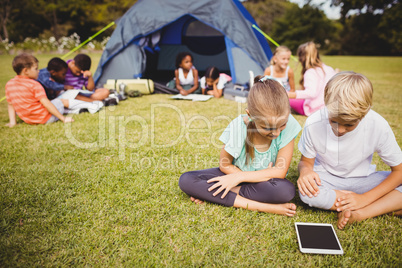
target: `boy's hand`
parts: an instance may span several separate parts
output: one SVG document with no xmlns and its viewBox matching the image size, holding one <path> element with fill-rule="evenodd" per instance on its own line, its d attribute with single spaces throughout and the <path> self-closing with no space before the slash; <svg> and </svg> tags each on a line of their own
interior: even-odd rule
<svg viewBox="0 0 402 268">
<path fill-rule="evenodd" d="M 17 124 L 15 123 L 10 123 L 12 122 L 8 123 L 5 125 L 11 128 L 15 126 Z"/>
<path fill-rule="evenodd" d="M 88 78 L 92 77 L 92 75 L 91 71 L 87 70 L 88 71 L 81 71 L 83 75 L 84 78 Z"/>
<path fill-rule="evenodd" d="M 367 199 L 363 195 L 359 194 L 349 191 L 341 191 L 343 190 L 339 191 L 344 193 L 346 194 L 338 198 L 337 199 L 335 205 L 337 207 L 337 211 L 340 212 L 348 209 L 353 211 L 364 207 L 368 205 Z"/>
<path fill-rule="evenodd" d="M 308 171 L 310 172 L 305 172 L 301 173 L 299 178 L 297 182 L 298 188 L 301 194 L 304 196 L 307 194 L 310 198 L 314 196 L 318 196 L 319 190 L 318 186 L 322 185 L 321 184 L 321 181 L 318 174 L 317 173 L 313 171 Z"/>
<path fill-rule="evenodd" d="M 65 90 L 74 89 L 74 86 L 68 85 L 64 85 L 64 88 Z"/>
<path fill-rule="evenodd" d="M 74 119 L 71 117 L 64 117 L 64 118 L 63 122 L 66 123 L 74 122 Z"/>
</svg>

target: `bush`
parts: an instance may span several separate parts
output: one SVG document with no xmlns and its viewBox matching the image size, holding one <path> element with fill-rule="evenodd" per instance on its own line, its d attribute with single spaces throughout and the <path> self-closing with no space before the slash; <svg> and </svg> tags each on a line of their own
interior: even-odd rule
<svg viewBox="0 0 402 268">
<path fill-rule="evenodd" d="M 57 41 L 55 37 L 52 36 L 48 38 L 32 38 L 28 37 L 21 43 L 17 43 L 15 44 L 6 40 L 0 42 L 0 54 L 15 54 L 22 51 L 40 53 L 46 53 L 50 52 L 65 53 L 73 49 L 81 44 L 80 36 L 75 33 L 67 37 L 62 37 Z M 96 40 L 92 40 L 84 46 L 87 50 L 96 51 L 103 50 L 111 37 L 106 37 L 100 41 Z"/>
</svg>

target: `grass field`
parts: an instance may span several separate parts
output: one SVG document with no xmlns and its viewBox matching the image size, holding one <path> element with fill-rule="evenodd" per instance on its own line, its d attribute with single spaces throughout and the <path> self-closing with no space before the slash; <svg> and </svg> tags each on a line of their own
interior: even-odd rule
<svg viewBox="0 0 402 268">
<path fill-rule="evenodd" d="M 331 223 L 336 227 L 336 213 L 312 209 L 302 204 L 297 196 L 294 201 L 298 207 L 297 214 L 294 218 L 224 207 L 212 204 L 194 205 L 178 186 L 178 178 L 183 172 L 217 166 L 220 147 L 219 137 L 228 122 L 244 111 L 245 106 L 222 98 L 200 103 L 170 100 L 168 95 L 151 95 L 127 100 L 114 107 L 106 107 L 98 113 L 74 115 L 75 122 L 71 124 L 56 123 L 49 125 L 31 126 L 19 121 L 17 126 L 11 129 L 4 126 L 8 121 L 6 100 L 0 103 L 0 267 L 61 266 L 143 266 L 272 267 L 401 267 L 402 239 L 402 219 L 386 215 L 358 223 L 337 232 L 345 253 L 341 256 L 303 254 L 299 252 L 294 226 L 295 221 Z M 353 70 L 368 75 L 374 86 L 374 110 L 380 113 L 391 124 L 400 146 L 402 144 L 401 113 L 402 102 L 401 83 L 402 58 L 360 57 L 324 57 L 324 63 L 344 70 Z M 5 95 L 4 85 L 14 74 L 11 67 L 12 56 L 2 55 L 0 59 L 0 98 Z M 294 184 L 298 178 L 297 165 L 300 155 L 296 147 L 288 177 Z M 53 55 L 38 55 L 42 69 Z M 378 169 L 389 170 L 376 155 L 374 161 Z M 101 55 L 91 54 L 95 68 Z M 294 116 L 303 125 L 306 117 Z"/>
</svg>

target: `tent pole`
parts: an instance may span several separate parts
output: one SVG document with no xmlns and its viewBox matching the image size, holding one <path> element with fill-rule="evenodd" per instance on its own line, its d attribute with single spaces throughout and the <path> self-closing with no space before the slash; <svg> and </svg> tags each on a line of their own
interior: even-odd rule
<svg viewBox="0 0 402 268">
<path fill-rule="evenodd" d="M 84 42 L 79 45 L 63 56 L 60 58 L 63 59 L 63 60 L 76 51 L 92 40 L 104 31 L 106 30 L 115 24 L 114 20 L 113 22 L 110 23 L 105 27 L 92 36 L 90 37 Z"/>
<path fill-rule="evenodd" d="M 257 26 L 254 24 L 251 26 L 255 29 L 266 38 L 271 42 L 278 47 L 281 46 L 278 43 L 265 33 Z M 292 55 L 291 54 L 291 58 L 297 62 L 298 60 Z"/>
</svg>

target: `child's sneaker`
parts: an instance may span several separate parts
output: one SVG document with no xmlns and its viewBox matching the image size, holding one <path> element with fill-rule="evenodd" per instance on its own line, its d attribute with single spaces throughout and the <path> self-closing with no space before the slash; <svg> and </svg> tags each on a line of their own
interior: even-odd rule
<svg viewBox="0 0 402 268">
<path fill-rule="evenodd" d="M 93 101 L 90 106 L 86 109 L 92 114 L 96 113 L 97 112 L 104 106 L 102 101 Z"/>
<path fill-rule="evenodd" d="M 114 94 L 110 94 L 108 98 L 104 99 L 103 102 L 104 106 L 112 106 L 117 105 L 119 101 L 118 96 L 117 98 Z"/>
</svg>

